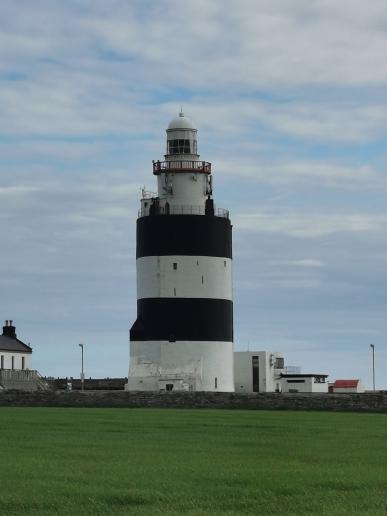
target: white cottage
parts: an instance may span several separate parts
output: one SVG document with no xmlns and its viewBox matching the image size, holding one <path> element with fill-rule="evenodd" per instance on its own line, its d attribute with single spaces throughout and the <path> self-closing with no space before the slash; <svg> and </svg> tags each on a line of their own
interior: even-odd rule
<svg viewBox="0 0 387 516">
<path fill-rule="evenodd" d="M 3 332 L 0 336 L 0 370 L 27 370 L 31 369 L 32 348 L 17 338 L 15 327 L 12 320 L 6 320 L 3 328 Z"/>
</svg>

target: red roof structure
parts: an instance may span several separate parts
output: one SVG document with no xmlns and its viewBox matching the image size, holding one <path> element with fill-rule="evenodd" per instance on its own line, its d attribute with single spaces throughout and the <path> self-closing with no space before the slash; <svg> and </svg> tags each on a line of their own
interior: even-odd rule
<svg viewBox="0 0 387 516">
<path fill-rule="evenodd" d="M 352 379 L 350 380 L 336 380 L 333 385 L 333 388 L 357 388 L 359 381 L 359 379 Z"/>
</svg>

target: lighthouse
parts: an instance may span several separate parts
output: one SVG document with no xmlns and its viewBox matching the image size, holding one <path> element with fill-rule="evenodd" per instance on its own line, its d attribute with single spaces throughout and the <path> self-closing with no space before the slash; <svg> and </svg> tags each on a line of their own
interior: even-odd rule
<svg viewBox="0 0 387 516">
<path fill-rule="evenodd" d="M 213 199 L 212 163 L 200 160 L 197 141 L 197 129 L 191 120 L 181 112 L 170 123 L 167 129 L 166 153 L 163 160 L 153 161 L 153 173 L 157 180 L 157 194 L 143 190 L 137 224 L 136 243 L 137 301 L 137 317 L 130 331 L 130 360 L 127 390 L 140 391 L 178 390 L 195 391 L 234 391 L 233 362 L 232 242 L 232 228 L 228 211 L 217 207 Z"/>
</svg>

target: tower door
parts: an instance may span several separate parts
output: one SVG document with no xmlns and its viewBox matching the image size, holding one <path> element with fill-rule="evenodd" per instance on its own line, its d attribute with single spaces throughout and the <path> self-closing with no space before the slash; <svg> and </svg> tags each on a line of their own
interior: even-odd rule
<svg viewBox="0 0 387 516">
<path fill-rule="evenodd" d="M 259 392 L 259 357 L 257 356 L 252 356 L 252 374 L 253 392 Z"/>
</svg>

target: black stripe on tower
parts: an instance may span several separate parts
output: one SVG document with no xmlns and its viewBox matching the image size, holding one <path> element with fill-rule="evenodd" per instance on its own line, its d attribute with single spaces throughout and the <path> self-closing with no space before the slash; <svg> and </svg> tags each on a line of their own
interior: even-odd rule
<svg viewBox="0 0 387 516">
<path fill-rule="evenodd" d="M 232 226 L 229 219 L 220 217 L 195 215 L 157 215 L 141 217 L 137 221 L 137 258 L 148 256 L 165 256 L 170 255 L 193 256 L 208 256 L 232 258 Z"/>
<path fill-rule="evenodd" d="M 200 298 L 148 298 L 137 300 L 137 319 L 130 331 L 130 341 L 163 340 L 173 341 L 177 340 L 196 341 L 214 341 L 233 342 L 233 303 L 229 300 Z"/>
</svg>

